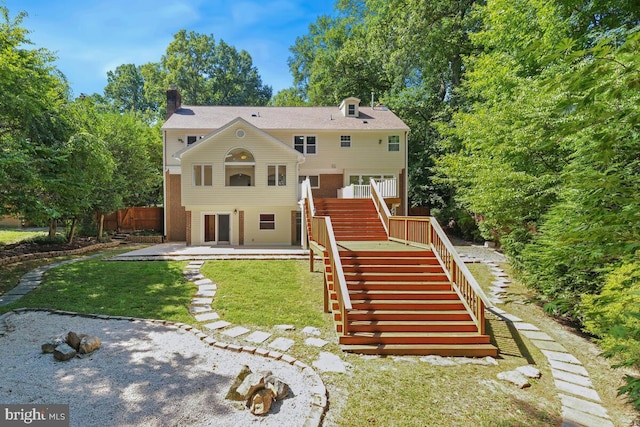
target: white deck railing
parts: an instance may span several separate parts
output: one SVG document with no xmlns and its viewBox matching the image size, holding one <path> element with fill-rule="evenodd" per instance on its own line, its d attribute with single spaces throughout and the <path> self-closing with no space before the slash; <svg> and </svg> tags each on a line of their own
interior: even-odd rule
<svg viewBox="0 0 640 427">
<path fill-rule="evenodd" d="M 363 198 L 370 198 L 372 197 L 370 184 L 362 185 L 353 184 L 338 190 L 338 198 L 347 198 L 349 199 L 354 198 L 358 199 Z M 384 198 L 393 198 L 398 197 L 397 179 L 385 179 L 381 180 L 377 179 L 376 182 L 380 195 Z"/>
</svg>

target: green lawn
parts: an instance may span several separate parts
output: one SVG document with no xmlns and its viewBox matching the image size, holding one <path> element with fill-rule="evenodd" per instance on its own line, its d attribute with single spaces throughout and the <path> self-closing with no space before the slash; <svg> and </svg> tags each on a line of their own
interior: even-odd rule
<svg viewBox="0 0 640 427">
<path fill-rule="evenodd" d="M 29 229 L 9 228 L 0 228 L 0 246 L 15 243 L 23 240 L 27 240 L 37 236 L 46 235 L 45 231 Z"/>
<path fill-rule="evenodd" d="M 321 273 L 309 273 L 308 261 L 252 260 L 237 260 L 231 261 L 207 261 L 201 271 L 204 275 L 213 279 L 219 285 L 214 304 L 215 309 L 225 320 L 238 324 L 272 327 L 279 324 L 289 324 L 307 326 L 321 327 L 327 322 L 323 317 L 323 277 Z"/>
<path fill-rule="evenodd" d="M 560 425 L 559 404 L 551 375 L 543 357 L 533 349 L 523 353 L 503 322 L 490 321 L 490 327 L 503 353 L 498 367 L 467 365 L 452 367 L 437 367 L 416 358 L 370 357 L 340 352 L 331 317 L 322 310 L 322 273 L 316 272 L 309 273 L 307 261 L 207 261 L 200 271 L 219 285 L 214 304 L 222 318 L 236 324 L 294 339 L 296 343 L 288 353 L 310 365 L 317 359 L 321 351 L 329 351 L 340 356 L 349 366 L 347 374 L 321 373 L 329 392 L 330 403 L 325 425 L 344 426 L 537 426 Z M 40 307 L 81 312 L 174 320 L 200 326 L 188 312 L 188 305 L 197 288 L 183 279 L 184 262 L 115 262 L 92 259 L 56 268 L 48 272 L 42 285 L 17 303 L 0 311 L 20 307 Z M 527 364 L 533 359 L 545 373 L 529 390 L 519 390 L 496 380 L 497 373 Z M 322 330 L 322 338 L 331 342 L 321 349 L 303 344 L 306 338 L 299 330 L 305 326 L 316 326 Z M 277 331 L 273 327 L 278 324 L 294 324 L 296 331 Z M 486 282 L 489 276 L 479 271 L 480 281 Z M 233 338 L 224 336 L 224 342 L 234 342 Z"/>
<path fill-rule="evenodd" d="M 48 271 L 41 285 L 17 302 L 0 309 L 4 311 L 19 307 L 33 307 L 65 310 L 83 313 L 91 313 L 159 319 L 165 319 L 188 323 L 192 323 L 193 319 L 188 310 L 191 298 L 195 292 L 195 285 L 186 282 L 182 273 L 184 262 L 151 261 L 147 262 L 121 262 L 103 261 L 98 258 L 66 265 Z"/>
</svg>

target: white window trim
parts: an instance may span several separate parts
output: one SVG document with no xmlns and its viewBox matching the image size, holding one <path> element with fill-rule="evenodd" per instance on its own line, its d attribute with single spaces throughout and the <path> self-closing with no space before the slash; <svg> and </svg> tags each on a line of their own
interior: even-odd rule
<svg viewBox="0 0 640 427">
<path fill-rule="evenodd" d="M 187 134 L 189 135 L 185 135 L 184 144 L 186 146 L 192 145 L 194 143 L 198 142 L 199 140 L 204 138 L 204 136 L 203 135 L 199 135 Z M 195 142 L 194 140 L 191 144 L 187 141 L 189 141 L 189 138 L 195 138 Z"/>
<path fill-rule="evenodd" d="M 214 180 L 213 177 L 213 164 L 209 163 L 204 163 L 200 164 L 192 164 L 192 186 L 197 188 L 200 187 L 213 187 Z M 205 184 L 205 167 L 211 167 L 211 184 L 209 185 Z M 195 167 L 200 167 L 201 171 L 200 170 L 200 175 L 202 179 L 202 183 L 197 185 L 196 180 L 196 175 L 194 172 Z"/>
<path fill-rule="evenodd" d="M 400 152 L 401 144 L 400 139 L 400 135 L 389 135 L 387 139 L 387 148 L 388 152 Z M 391 139 L 393 137 L 397 137 L 398 141 L 396 142 L 392 142 Z M 398 149 L 397 150 L 393 150 L 391 149 L 392 145 L 398 147 Z"/>
<path fill-rule="evenodd" d="M 312 189 L 319 189 L 320 187 L 320 175 L 318 174 L 307 174 L 305 175 L 299 175 L 299 182 L 301 177 L 303 177 L 305 178 L 301 180 L 303 181 L 311 176 L 317 177 L 318 186 L 311 186 Z M 302 184 L 302 182 L 299 183 Z"/>
<path fill-rule="evenodd" d="M 302 137 L 304 138 L 303 145 L 303 150 L 302 154 L 307 155 L 317 155 L 318 153 L 318 139 L 317 135 L 309 134 L 310 135 L 300 134 L 295 134 L 297 135 L 293 135 L 293 147 L 297 152 L 298 150 L 294 147 L 296 146 L 296 142 L 295 138 L 298 137 Z M 308 138 L 309 138 L 311 137 L 315 138 L 315 143 L 314 145 L 315 149 L 315 153 L 308 153 Z"/>
<path fill-rule="evenodd" d="M 287 165 L 285 164 L 267 164 L 267 187 L 286 187 L 287 185 Z M 275 183 L 272 185 L 269 184 L 269 168 L 271 167 L 275 167 Z M 284 184 L 280 184 L 279 176 L 281 176 L 277 173 L 279 172 L 280 167 L 284 167 L 284 172 L 285 172 L 284 176 L 285 182 Z"/>
<path fill-rule="evenodd" d="M 277 221 L 276 214 L 274 213 L 264 212 L 260 212 L 258 215 L 258 221 L 259 219 L 258 228 L 261 231 L 268 231 L 266 232 L 275 231 L 276 229 L 276 225 Z M 262 215 L 273 215 L 273 228 L 262 228 L 261 226 L 263 223 L 268 224 L 272 223 L 270 222 L 272 221 L 262 221 L 261 218 Z"/>
<path fill-rule="evenodd" d="M 351 135 L 340 135 L 340 148 L 351 148 L 352 144 L 351 146 L 352 141 L 351 139 Z M 348 143 L 348 145 L 345 145 L 345 143 Z"/>
</svg>

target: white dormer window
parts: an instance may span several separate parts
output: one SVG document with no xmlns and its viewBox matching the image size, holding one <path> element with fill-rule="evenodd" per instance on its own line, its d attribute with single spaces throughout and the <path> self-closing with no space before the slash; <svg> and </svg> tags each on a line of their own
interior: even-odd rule
<svg viewBox="0 0 640 427">
<path fill-rule="evenodd" d="M 360 99 L 353 97 L 344 99 L 341 103 L 339 107 L 341 111 L 343 116 L 348 117 L 359 117 L 359 111 Z"/>
</svg>

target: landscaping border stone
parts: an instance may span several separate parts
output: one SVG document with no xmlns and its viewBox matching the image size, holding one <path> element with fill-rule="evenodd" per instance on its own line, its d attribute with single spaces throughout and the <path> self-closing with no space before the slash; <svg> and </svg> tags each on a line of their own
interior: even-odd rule
<svg viewBox="0 0 640 427">
<path fill-rule="evenodd" d="M 115 242 L 99 243 L 76 249 L 60 251 L 37 252 L 19 255 L 11 257 L 0 258 L 0 266 L 11 264 L 17 262 L 25 261 L 44 258 L 67 256 L 83 254 L 92 251 L 115 247 L 121 243 L 115 240 Z"/>
</svg>

